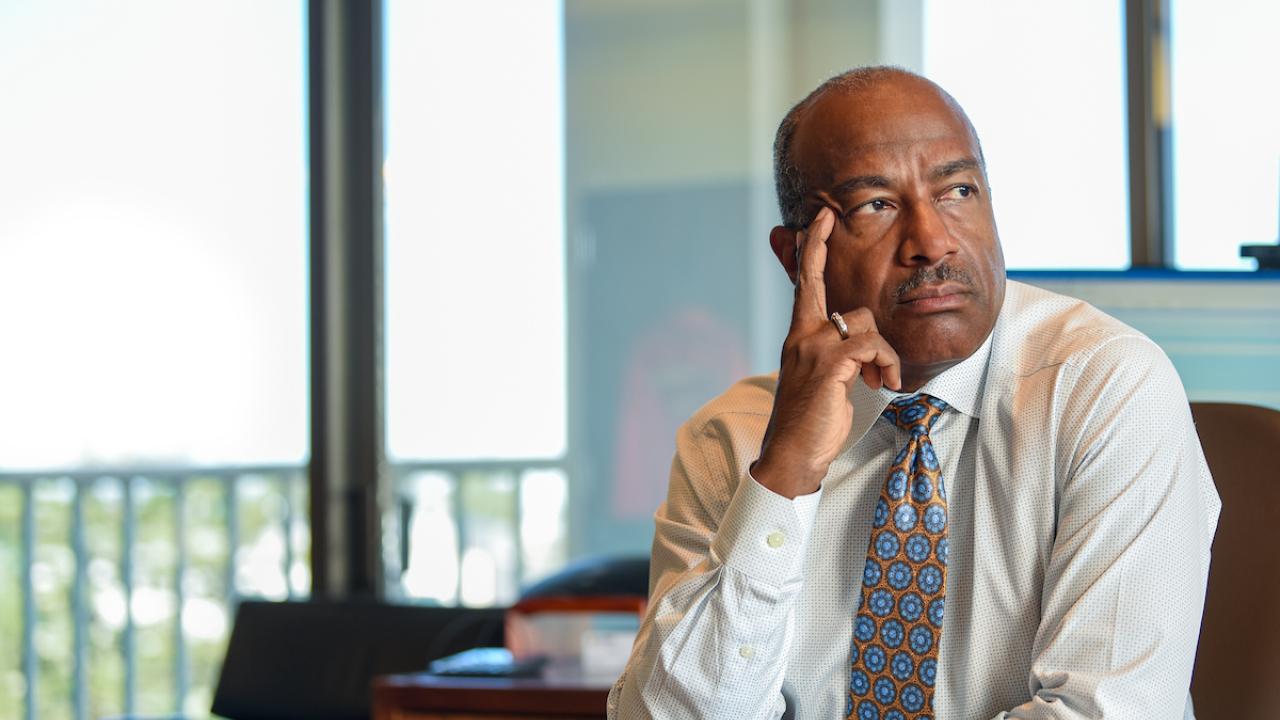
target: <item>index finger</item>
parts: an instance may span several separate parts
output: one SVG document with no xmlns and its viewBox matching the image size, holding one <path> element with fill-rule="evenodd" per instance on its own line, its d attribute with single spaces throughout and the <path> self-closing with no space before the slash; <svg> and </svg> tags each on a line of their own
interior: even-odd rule
<svg viewBox="0 0 1280 720">
<path fill-rule="evenodd" d="M 796 276 L 796 290 L 792 321 L 792 328 L 815 327 L 828 321 L 824 275 L 827 253 L 827 242 L 834 225 L 834 213 L 827 207 L 823 207 L 809 226 L 796 234 L 799 245 L 799 259 Z"/>
</svg>

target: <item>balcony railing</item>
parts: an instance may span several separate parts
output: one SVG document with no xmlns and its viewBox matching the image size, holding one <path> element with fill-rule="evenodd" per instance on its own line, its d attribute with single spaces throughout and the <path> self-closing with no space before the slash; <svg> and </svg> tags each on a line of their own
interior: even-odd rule
<svg viewBox="0 0 1280 720">
<path fill-rule="evenodd" d="M 310 587 L 306 469 L 301 465 L 209 468 L 148 468 L 0 473 L 0 652 L 0 720 L 84 720 L 119 714 L 207 716 L 237 600 L 248 597 L 279 599 L 306 597 Z M 522 586 L 558 568 L 567 558 L 568 474 L 560 461 L 527 461 L 393 464 L 389 473 L 396 501 L 385 521 L 387 596 L 398 601 L 482 606 L 512 602 Z"/>
<path fill-rule="evenodd" d="M 235 604 L 240 597 L 290 598 L 307 595 L 310 587 L 306 471 L 297 465 L 191 469 L 123 468 L 61 472 L 0 472 L 0 649 L 0 717 L 49 720 L 125 714 L 207 714 Z"/>
<path fill-rule="evenodd" d="M 550 460 L 514 460 L 510 461 L 436 463 L 402 462 L 392 465 L 391 476 L 396 502 L 384 523 L 387 538 L 384 564 L 388 595 L 394 599 L 452 605 L 487 606 L 514 602 L 521 587 L 561 567 L 568 556 L 568 474 L 563 462 Z"/>
</svg>

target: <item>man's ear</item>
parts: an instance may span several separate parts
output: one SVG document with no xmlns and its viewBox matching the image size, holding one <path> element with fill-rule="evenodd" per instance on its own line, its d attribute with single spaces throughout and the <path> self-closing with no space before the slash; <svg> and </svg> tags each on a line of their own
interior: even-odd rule
<svg viewBox="0 0 1280 720">
<path fill-rule="evenodd" d="M 794 286 L 796 281 L 798 269 L 797 231 L 781 226 L 776 226 L 771 230 L 769 238 L 771 247 Z"/>
</svg>

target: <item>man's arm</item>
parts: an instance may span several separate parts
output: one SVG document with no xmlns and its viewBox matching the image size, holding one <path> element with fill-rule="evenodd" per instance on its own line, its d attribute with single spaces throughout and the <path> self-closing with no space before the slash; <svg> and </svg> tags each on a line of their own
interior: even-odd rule
<svg viewBox="0 0 1280 720">
<path fill-rule="evenodd" d="M 794 602 L 801 589 L 805 549 L 826 471 L 848 436 L 853 412 L 847 393 L 860 377 L 873 387 L 902 385 L 899 357 L 878 332 L 873 315 L 864 307 L 842 315 L 847 326 L 839 332 L 828 316 L 825 290 L 826 243 L 836 220 L 830 208 L 821 209 L 808 229 L 795 233 L 798 251 L 780 253 L 796 287 L 791 326 L 782 349 L 781 366 L 769 418 L 759 414 L 729 413 L 688 423 L 679 434 L 667 501 L 657 513 L 651 575 L 650 610 L 638 636 L 629 665 L 610 696 L 610 717 L 712 717 L 775 718 L 786 708 L 780 692 L 794 625 Z M 758 455 L 733 449 L 761 437 Z M 744 466 L 757 457 L 754 469 Z"/>
<path fill-rule="evenodd" d="M 784 246 L 777 252 L 795 286 L 792 320 L 782 351 L 776 396 L 753 475 L 762 485 L 788 498 L 815 492 L 847 437 L 854 413 L 847 394 L 860 376 L 870 387 L 902 388 L 901 363 L 897 353 L 879 333 L 874 316 L 866 307 L 840 314 L 843 326 L 838 332 L 827 306 L 825 276 L 828 242 L 836 217 L 828 206 L 821 209 L 809 227 L 793 234 L 780 227 L 774 233 L 797 243 L 794 254 Z"/>
<path fill-rule="evenodd" d="M 1110 341 L 1085 361 L 1073 386 L 1057 401 L 1066 403 L 1059 432 L 1060 457 L 1071 458 L 1059 491 L 1056 536 L 1045 572 L 1040 626 L 1035 640 L 1029 687 L 1032 699 L 996 718 L 1183 718 L 1206 588 L 1210 546 L 1220 506 L 1191 421 L 1187 400 L 1175 370 L 1161 351 L 1147 339 L 1135 336 Z"/>
<path fill-rule="evenodd" d="M 736 413 L 695 426 L 691 422 L 680 430 L 667 500 L 657 513 L 651 572 L 651 605 L 637 637 L 630 662 L 609 697 L 609 717 L 618 719 L 707 717 L 778 718 L 786 706 L 780 692 L 794 629 L 794 604 L 801 587 L 805 550 L 821 492 L 791 500 L 772 492 L 755 482 L 735 458 L 728 433 L 759 438 L 767 417 Z"/>
</svg>

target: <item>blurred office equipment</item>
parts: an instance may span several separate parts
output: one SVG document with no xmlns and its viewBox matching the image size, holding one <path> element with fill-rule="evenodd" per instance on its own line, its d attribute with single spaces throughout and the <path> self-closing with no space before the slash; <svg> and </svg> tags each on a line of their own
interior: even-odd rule
<svg viewBox="0 0 1280 720">
<path fill-rule="evenodd" d="M 460 654 L 433 665 L 433 672 L 380 676 L 374 681 L 373 720 L 421 720 L 462 717 L 506 718 L 603 717 L 609 688 L 624 666 L 647 602 L 648 557 L 601 557 L 580 561 L 530 587 L 506 614 L 505 643 L 502 654 L 483 651 Z M 538 661 L 537 675 L 527 672 L 530 661 Z M 488 658 L 497 658 L 492 667 L 484 667 Z M 510 664 L 505 673 L 500 670 L 503 662 Z"/>
</svg>

